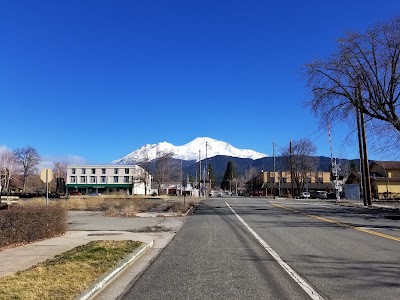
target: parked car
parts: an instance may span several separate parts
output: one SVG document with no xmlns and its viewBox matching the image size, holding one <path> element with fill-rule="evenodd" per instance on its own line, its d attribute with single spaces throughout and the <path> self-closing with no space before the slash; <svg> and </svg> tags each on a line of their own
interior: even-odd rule
<svg viewBox="0 0 400 300">
<path fill-rule="evenodd" d="M 310 197 L 310 193 L 308 192 L 302 192 L 299 197 L 299 198 L 304 199 L 309 199 Z"/>
<path fill-rule="evenodd" d="M 89 196 L 101 196 L 101 193 L 90 193 Z"/>
<path fill-rule="evenodd" d="M 328 196 L 326 191 L 316 191 L 316 197 L 320 199 L 327 199 L 327 195 Z"/>
<path fill-rule="evenodd" d="M 81 196 L 81 193 L 76 191 L 73 191 L 68 193 L 70 194 L 68 195 L 73 196 Z"/>
</svg>

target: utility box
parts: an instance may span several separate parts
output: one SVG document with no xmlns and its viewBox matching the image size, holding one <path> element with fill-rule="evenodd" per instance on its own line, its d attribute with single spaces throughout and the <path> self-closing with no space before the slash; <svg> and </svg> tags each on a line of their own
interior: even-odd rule
<svg viewBox="0 0 400 300">
<path fill-rule="evenodd" d="M 360 185 L 358 184 L 345 184 L 344 187 L 344 195 L 346 199 L 350 199 L 359 200 L 361 199 L 360 190 Z"/>
</svg>

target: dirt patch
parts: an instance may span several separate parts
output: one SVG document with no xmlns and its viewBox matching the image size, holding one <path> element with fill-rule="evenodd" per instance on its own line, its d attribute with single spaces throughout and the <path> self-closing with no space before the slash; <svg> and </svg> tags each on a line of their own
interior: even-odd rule
<svg viewBox="0 0 400 300">
<path fill-rule="evenodd" d="M 135 230 L 128 230 L 131 232 L 142 232 L 140 233 L 149 232 L 153 233 L 156 232 L 172 232 L 173 230 L 171 229 L 156 225 L 154 226 L 148 226 Z"/>
</svg>

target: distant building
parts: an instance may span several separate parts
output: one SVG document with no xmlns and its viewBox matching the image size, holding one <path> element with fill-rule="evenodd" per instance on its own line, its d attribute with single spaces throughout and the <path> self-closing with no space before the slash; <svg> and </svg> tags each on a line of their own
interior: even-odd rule
<svg viewBox="0 0 400 300">
<path fill-rule="evenodd" d="M 163 184 L 161 185 L 159 190 L 161 195 L 178 195 L 182 196 L 182 195 L 198 197 L 199 192 L 198 191 L 198 190 L 192 187 L 191 183 L 187 182 L 189 183 L 184 184 L 180 183 L 173 183 Z"/>
<path fill-rule="evenodd" d="M 135 165 L 72 165 L 67 167 L 67 175 L 66 190 L 67 194 L 79 193 L 83 195 L 94 194 L 105 194 L 122 193 L 132 195 L 136 194 L 141 195 L 149 194 L 150 196 L 152 176 L 139 166 Z"/>
<path fill-rule="evenodd" d="M 296 194 L 297 186 L 295 182 L 292 183 L 290 171 L 261 171 L 258 175 L 251 180 L 251 184 L 254 195 L 275 195 L 277 196 L 282 195 L 284 196 L 291 195 L 291 189 L 294 188 L 294 194 Z M 333 187 L 331 183 L 330 172 L 314 171 L 316 172 L 307 172 L 305 178 L 302 179 L 300 190 L 304 190 L 313 193 L 317 191 L 331 191 Z"/>
<path fill-rule="evenodd" d="M 373 161 L 370 165 L 370 171 L 371 191 L 374 199 L 400 199 L 400 161 Z M 346 182 L 346 184 L 361 184 L 361 174 L 358 172 L 353 172 L 349 177 Z"/>
</svg>

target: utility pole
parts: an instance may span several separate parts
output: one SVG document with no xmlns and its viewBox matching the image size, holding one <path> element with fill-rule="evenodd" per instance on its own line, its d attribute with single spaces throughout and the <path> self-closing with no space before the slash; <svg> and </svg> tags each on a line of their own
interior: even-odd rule
<svg viewBox="0 0 400 300">
<path fill-rule="evenodd" d="M 276 179 L 275 172 L 275 164 L 276 166 L 275 161 L 275 144 L 273 141 L 273 199 L 277 198 L 275 196 L 275 177 Z"/>
<path fill-rule="evenodd" d="M 206 171 L 206 166 L 204 166 L 203 182 L 204 194 L 204 199 L 206 196 L 206 192 L 207 192 L 205 179 L 206 177 L 206 173 L 205 175 Z"/>
<path fill-rule="evenodd" d="M 290 164 L 291 180 L 291 194 L 293 198 L 294 196 L 294 182 L 293 169 L 292 152 L 292 140 L 290 140 L 290 148 L 289 146 L 290 154 Z"/>
<path fill-rule="evenodd" d="M 181 195 L 182 197 L 183 182 L 183 161 L 181 158 L 181 172 L 180 177 L 181 181 L 180 179 L 182 185 L 181 188 Z"/>
<path fill-rule="evenodd" d="M 372 197 L 371 188 L 370 175 L 369 166 L 368 155 L 366 137 L 365 127 L 364 116 L 363 112 L 360 112 L 361 131 L 363 148 L 364 152 L 364 172 L 366 187 L 365 185 L 366 189 L 365 193 L 367 198 L 367 205 L 372 205 Z"/>
<path fill-rule="evenodd" d="M 364 186 L 363 193 L 364 191 L 364 205 L 372 205 L 372 198 L 371 187 L 368 155 L 366 137 L 365 127 L 364 114 L 358 107 L 356 107 L 359 118 L 357 120 L 357 125 L 359 122 L 359 126 L 360 131 L 359 135 L 361 136 L 362 151 L 360 159 L 363 163 L 363 174 L 362 174 Z M 362 104 L 362 100 L 361 85 L 358 79 L 357 86 L 356 91 L 355 91 L 358 104 Z"/>
<path fill-rule="evenodd" d="M 196 168 L 196 173 L 195 178 L 196 186 L 197 188 L 198 182 L 197 172 L 198 172 Z"/>
<path fill-rule="evenodd" d="M 364 167 L 364 151 L 363 147 L 361 129 L 360 112 L 358 107 L 356 107 L 357 128 L 358 134 L 359 154 L 360 158 L 360 162 L 361 182 L 361 192 L 363 196 L 363 202 L 364 206 L 367 206 L 366 185 L 365 176 L 364 177 L 365 172 Z"/>
<path fill-rule="evenodd" d="M 201 162 L 201 151 L 199 148 L 199 197 L 201 197 L 202 188 L 201 185 L 202 178 L 201 173 L 202 175 Z"/>
<path fill-rule="evenodd" d="M 336 157 L 334 160 L 333 158 L 332 143 L 330 129 L 330 125 L 328 122 L 328 132 L 330 147 L 330 151 L 331 161 L 332 171 L 334 178 L 334 187 L 336 195 L 336 201 L 340 203 L 339 181 L 338 183 L 338 174 L 339 166 L 338 168 Z"/>
<path fill-rule="evenodd" d="M 206 171 L 205 178 L 206 176 L 205 180 L 206 178 L 205 183 L 207 184 L 207 181 L 209 181 L 209 176 L 208 171 L 209 173 L 208 166 L 208 160 L 207 153 L 208 143 L 206 140 Z M 205 186 L 206 189 L 205 196 L 206 198 L 206 194 L 208 193 L 208 190 L 207 185 Z"/>
</svg>

